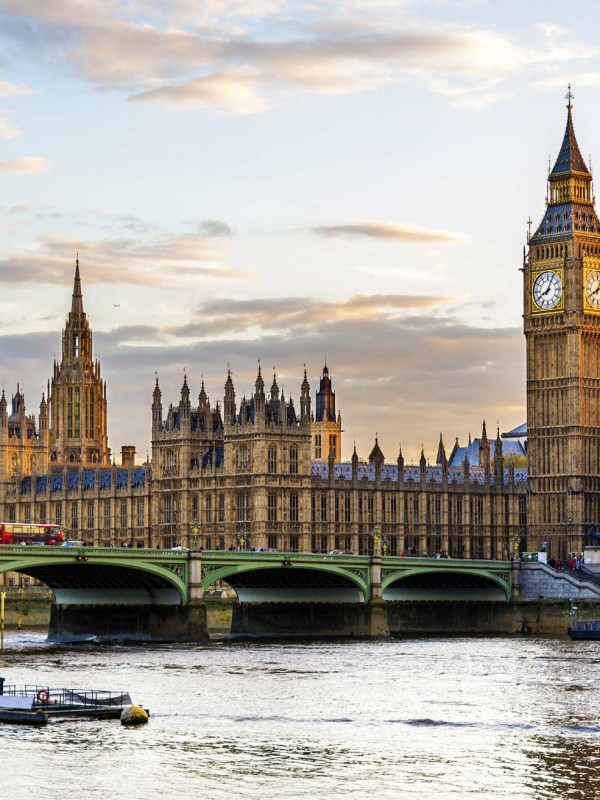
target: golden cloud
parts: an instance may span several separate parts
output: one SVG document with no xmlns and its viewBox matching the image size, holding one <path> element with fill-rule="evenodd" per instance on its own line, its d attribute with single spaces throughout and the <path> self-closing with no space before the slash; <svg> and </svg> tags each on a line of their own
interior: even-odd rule
<svg viewBox="0 0 600 800">
<path fill-rule="evenodd" d="M 413 243 L 430 243 L 435 242 L 444 243 L 465 241 L 466 237 L 463 233 L 429 229 L 418 226 L 401 223 L 385 222 L 360 222 L 347 224 L 318 226 L 311 229 L 316 233 L 324 236 L 340 238 L 368 238 L 398 242 Z"/>
<path fill-rule="evenodd" d="M 35 156 L 24 156 L 0 161 L 0 173 L 6 173 L 13 172 L 27 174 L 33 174 L 47 171 L 51 166 L 51 162 L 43 158 Z"/>
</svg>

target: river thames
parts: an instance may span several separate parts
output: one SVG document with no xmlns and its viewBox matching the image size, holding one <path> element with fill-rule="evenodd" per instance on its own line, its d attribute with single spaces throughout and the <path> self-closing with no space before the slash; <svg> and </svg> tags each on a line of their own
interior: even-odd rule
<svg viewBox="0 0 600 800">
<path fill-rule="evenodd" d="M 317 800 L 400 798 L 563 798 L 589 800 L 600 795 L 600 643 L 574 643 L 562 638 L 433 638 L 366 642 L 238 643 L 216 639 L 207 645 L 95 646 L 58 647 L 45 644 L 43 633 L 9 632 L 0 670 L 8 683 L 125 690 L 152 712 L 149 725 L 128 730 L 115 721 L 64 721 L 39 729 L 0 725 L 2 785 L 10 800 L 56 798 L 207 798 L 211 800 L 305 798 Z"/>
</svg>

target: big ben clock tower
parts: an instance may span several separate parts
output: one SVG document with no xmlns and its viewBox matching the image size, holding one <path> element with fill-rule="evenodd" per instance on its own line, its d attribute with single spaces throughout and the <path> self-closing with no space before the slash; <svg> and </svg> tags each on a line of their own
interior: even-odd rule
<svg viewBox="0 0 600 800">
<path fill-rule="evenodd" d="M 582 548 L 585 530 L 590 524 L 599 524 L 600 468 L 600 224 L 594 208 L 592 176 L 581 155 L 575 135 L 572 117 L 572 95 L 569 86 L 566 130 L 557 160 L 548 177 L 547 208 L 541 223 L 528 242 L 529 247 L 524 266 L 524 328 L 527 356 L 527 397 L 529 496 L 528 509 L 528 549 L 537 550 L 545 540 L 550 555 L 557 558 Z"/>
</svg>

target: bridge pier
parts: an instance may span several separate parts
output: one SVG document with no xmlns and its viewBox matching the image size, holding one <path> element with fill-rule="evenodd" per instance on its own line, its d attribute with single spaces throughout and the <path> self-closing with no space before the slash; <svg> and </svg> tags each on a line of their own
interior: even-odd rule
<svg viewBox="0 0 600 800">
<path fill-rule="evenodd" d="M 204 602 L 193 602 L 186 605 L 157 605 L 59 604 L 53 603 L 51 607 L 48 640 L 52 642 L 101 641 L 175 642 L 203 642 L 208 640 L 206 607 Z"/>
<path fill-rule="evenodd" d="M 364 603 L 343 602 L 339 603 L 315 602 L 297 602 L 293 603 L 271 602 L 255 602 L 235 603 L 232 616 L 231 635 L 237 637 L 259 637 L 356 638 L 389 638 L 386 605 L 382 600 Z"/>
</svg>

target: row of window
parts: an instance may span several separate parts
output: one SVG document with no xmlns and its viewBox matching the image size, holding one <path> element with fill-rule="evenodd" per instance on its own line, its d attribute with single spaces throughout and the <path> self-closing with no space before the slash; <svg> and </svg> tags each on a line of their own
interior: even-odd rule
<svg viewBox="0 0 600 800">
<path fill-rule="evenodd" d="M 329 456 L 329 451 L 332 451 L 336 456 L 337 450 L 337 434 L 329 434 L 329 450 L 323 455 L 323 445 L 322 438 L 323 438 L 321 434 L 315 434 L 315 459 L 319 459 Z"/>
<path fill-rule="evenodd" d="M 28 523 L 33 521 L 43 523 L 53 523 L 66 526 L 71 532 L 83 529 L 92 530 L 98 527 L 109 529 L 117 526 L 123 528 L 129 527 L 135 524 L 140 528 L 145 526 L 145 503 L 143 499 L 132 501 L 135 505 L 130 509 L 130 500 L 123 499 L 118 501 L 106 500 L 100 501 L 97 509 L 95 501 L 84 502 L 81 510 L 82 515 L 80 519 L 80 506 L 76 501 L 66 504 L 67 517 L 63 519 L 63 503 L 59 501 L 54 503 L 39 503 L 34 509 L 30 503 L 22 505 L 22 521 Z M 15 521 L 16 507 L 12 505 L 9 510 L 9 521 Z M 130 520 L 130 510 L 135 513 L 135 519 Z M 96 523 L 96 513 L 98 513 L 98 519 Z"/>
</svg>

